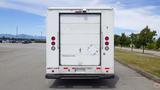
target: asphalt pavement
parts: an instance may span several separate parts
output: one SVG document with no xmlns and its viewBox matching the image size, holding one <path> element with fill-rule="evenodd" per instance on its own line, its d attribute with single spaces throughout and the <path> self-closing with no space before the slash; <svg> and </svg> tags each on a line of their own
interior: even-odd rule
<svg viewBox="0 0 160 90">
<path fill-rule="evenodd" d="M 0 90 L 62 90 L 60 89 L 67 90 L 65 89 L 71 90 L 69 89 L 76 90 L 85 90 L 89 89 L 100 90 L 102 89 L 107 90 L 160 90 L 160 84 L 158 84 L 144 77 L 137 73 L 133 70 L 126 67 L 122 65 L 117 62 L 115 62 L 115 75 L 116 75 L 115 79 L 110 80 L 104 79 L 106 80 L 49 80 L 45 79 L 45 44 L 0 44 Z"/>
</svg>

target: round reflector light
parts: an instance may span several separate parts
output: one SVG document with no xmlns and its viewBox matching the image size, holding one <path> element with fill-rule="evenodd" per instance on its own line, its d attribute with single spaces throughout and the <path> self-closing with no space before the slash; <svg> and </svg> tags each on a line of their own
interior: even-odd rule
<svg viewBox="0 0 160 90">
<path fill-rule="evenodd" d="M 55 51 L 53 50 L 57 49 L 53 46 L 51 48 L 51 50 Z"/>
<path fill-rule="evenodd" d="M 108 45 L 107 47 L 106 45 L 105 50 L 108 51 L 109 49 Z"/>
</svg>

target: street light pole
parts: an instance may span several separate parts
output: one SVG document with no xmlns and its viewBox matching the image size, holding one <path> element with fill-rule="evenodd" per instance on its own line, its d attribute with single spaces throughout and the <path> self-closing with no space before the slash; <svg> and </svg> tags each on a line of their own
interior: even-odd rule
<svg viewBox="0 0 160 90">
<path fill-rule="evenodd" d="M 16 39 L 18 36 L 18 24 L 16 27 Z"/>
<path fill-rule="evenodd" d="M 41 41 L 42 39 L 42 31 L 41 33 Z"/>
</svg>

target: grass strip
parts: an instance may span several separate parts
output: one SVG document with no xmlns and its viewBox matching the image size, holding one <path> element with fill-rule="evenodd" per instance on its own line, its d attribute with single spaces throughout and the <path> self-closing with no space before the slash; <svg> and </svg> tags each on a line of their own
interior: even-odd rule
<svg viewBox="0 0 160 90">
<path fill-rule="evenodd" d="M 120 60 L 129 64 L 136 67 L 141 69 L 147 72 L 160 78 L 160 57 L 156 56 L 148 55 L 140 53 L 139 53 L 128 51 L 123 50 L 119 49 L 115 49 L 115 58 L 116 60 Z"/>
</svg>

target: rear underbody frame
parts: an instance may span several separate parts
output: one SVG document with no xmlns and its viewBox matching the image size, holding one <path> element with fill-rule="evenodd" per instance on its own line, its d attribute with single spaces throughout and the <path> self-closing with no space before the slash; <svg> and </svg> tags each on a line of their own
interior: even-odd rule
<svg viewBox="0 0 160 90">
<path fill-rule="evenodd" d="M 46 76 L 44 76 L 48 79 L 110 79 L 114 78 L 114 74 L 46 74 Z"/>
</svg>

